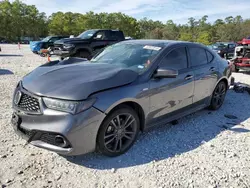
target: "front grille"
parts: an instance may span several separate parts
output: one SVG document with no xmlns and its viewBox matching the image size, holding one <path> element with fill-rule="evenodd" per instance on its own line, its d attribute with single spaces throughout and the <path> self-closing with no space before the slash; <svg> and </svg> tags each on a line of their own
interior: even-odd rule
<svg viewBox="0 0 250 188">
<path fill-rule="evenodd" d="M 17 106 L 22 110 L 26 111 L 27 112 L 32 112 L 39 113 L 41 112 L 40 108 L 39 101 L 38 99 L 24 93 L 23 92 L 20 100 L 20 101 Z"/>
</svg>

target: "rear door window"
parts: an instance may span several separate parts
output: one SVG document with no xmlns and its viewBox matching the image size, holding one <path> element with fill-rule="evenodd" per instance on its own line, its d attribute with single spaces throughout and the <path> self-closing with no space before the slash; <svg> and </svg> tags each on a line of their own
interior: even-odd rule
<svg viewBox="0 0 250 188">
<path fill-rule="evenodd" d="M 124 36 L 122 32 L 120 31 L 111 31 L 109 32 L 110 34 L 109 39 L 111 40 L 120 41 L 124 39 Z"/>
<path fill-rule="evenodd" d="M 206 65 L 208 62 L 207 55 L 205 49 L 197 47 L 189 47 L 189 52 L 190 54 L 192 67 L 198 67 L 196 66 Z"/>
</svg>

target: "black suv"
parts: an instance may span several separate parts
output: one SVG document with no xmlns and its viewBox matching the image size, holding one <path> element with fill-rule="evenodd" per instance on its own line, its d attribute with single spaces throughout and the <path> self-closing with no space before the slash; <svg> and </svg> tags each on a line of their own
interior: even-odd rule
<svg viewBox="0 0 250 188">
<path fill-rule="evenodd" d="M 54 45 L 54 54 L 60 56 L 62 59 L 66 57 L 78 57 L 90 59 L 97 53 L 102 49 L 107 46 L 121 41 L 125 40 L 125 38 L 123 32 L 119 30 L 112 30 L 98 29 L 94 29 L 92 30 L 88 30 L 79 35 L 78 37 L 74 38 L 69 38 L 60 40 L 55 42 Z"/>
<path fill-rule="evenodd" d="M 230 43 L 224 42 L 218 42 L 212 45 L 212 49 L 215 51 L 223 58 L 229 59 L 232 55 L 233 56 L 235 50 L 236 44 L 232 42 L 233 43 L 228 42 Z"/>
</svg>

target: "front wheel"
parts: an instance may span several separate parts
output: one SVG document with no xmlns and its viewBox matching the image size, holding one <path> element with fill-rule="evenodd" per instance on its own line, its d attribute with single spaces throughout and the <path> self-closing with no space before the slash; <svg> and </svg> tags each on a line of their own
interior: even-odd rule
<svg viewBox="0 0 250 188">
<path fill-rule="evenodd" d="M 136 140 L 139 132 L 139 128 L 140 122 L 137 114 L 133 109 L 128 106 L 123 106 L 112 112 L 107 117 L 102 124 L 99 131 L 97 139 L 97 147 L 99 151 L 103 154 L 107 156 L 114 157 L 118 156 L 124 153 L 131 148 L 134 143 Z"/>
<path fill-rule="evenodd" d="M 209 108 L 209 109 L 214 110 L 218 110 L 222 105 L 224 101 L 226 95 L 227 89 L 226 83 L 222 81 L 216 86 L 216 87 L 212 95 L 211 102 Z"/>
</svg>

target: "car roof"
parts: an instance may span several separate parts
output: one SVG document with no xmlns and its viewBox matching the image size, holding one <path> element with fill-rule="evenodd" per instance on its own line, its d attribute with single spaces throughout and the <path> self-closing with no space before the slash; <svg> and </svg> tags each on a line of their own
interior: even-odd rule
<svg viewBox="0 0 250 188">
<path fill-rule="evenodd" d="M 50 37 L 70 37 L 67 35 L 50 35 L 52 36 L 47 36 Z"/>
<path fill-rule="evenodd" d="M 163 40 L 147 39 L 141 39 L 137 40 L 127 40 L 122 42 L 125 43 L 131 43 L 145 45 L 151 45 L 163 47 L 166 47 L 173 44 L 189 44 L 196 45 L 201 47 L 202 45 L 204 48 L 204 45 L 197 43 L 190 42 L 184 41 L 168 40 Z"/>
<path fill-rule="evenodd" d="M 114 31 L 119 32 L 117 31 L 121 32 L 121 30 L 115 29 L 90 29 L 85 31 L 91 31 L 89 30 L 94 31 Z"/>
<path fill-rule="evenodd" d="M 217 42 L 214 44 L 236 44 L 233 42 Z"/>
</svg>

